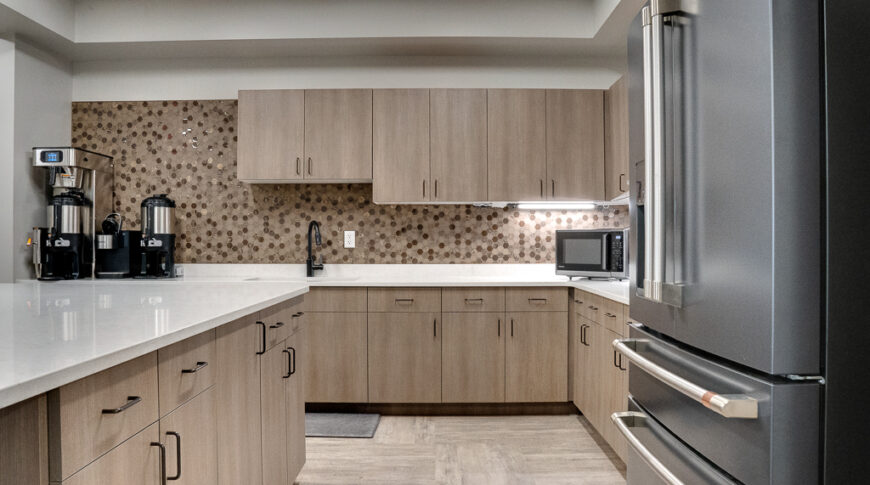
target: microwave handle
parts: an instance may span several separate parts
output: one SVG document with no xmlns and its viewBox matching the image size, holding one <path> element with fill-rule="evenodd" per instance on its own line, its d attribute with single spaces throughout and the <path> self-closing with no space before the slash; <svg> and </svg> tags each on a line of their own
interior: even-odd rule
<svg viewBox="0 0 870 485">
<path fill-rule="evenodd" d="M 601 242 L 602 249 L 601 268 L 604 272 L 609 270 L 608 253 L 608 243 L 610 235 L 605 232 L 601 237 L 602 241 Z"/>
</svg>

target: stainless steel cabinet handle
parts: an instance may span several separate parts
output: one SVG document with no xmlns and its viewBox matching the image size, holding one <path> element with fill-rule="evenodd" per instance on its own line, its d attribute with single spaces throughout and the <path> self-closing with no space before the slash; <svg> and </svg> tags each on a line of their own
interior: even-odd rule
<svg viewBox="0 0 870 485">
<path fill-rule="evenodd" d="M 127 402 L 121 406 L 116 408 L 106 409 L 102 409 L 102 414 L 119 414 L 142 401 L 141 397 L 137 396 L 127 396 Z"/>
<path fill-rule="evenodd" d="M 204 361 L 198 361 L 195 367 L 190 369 L 182 369 L 181 373 L 184 374 L 192 374 L 197 372 L 208 365 L 208 362 Z"/>
<path fill-rule="evenodd" d="M 640 352 L 650 343 L 645 339 L 615 339 L 611 345 L 632 363 L 648 374 L 715 412 L 727 418 L 758 419 L 758 401 L 754 398 L 743 394 L 722 395 L 699 386 L 688 380 L 675 374 L 642 356 Z"/>
<path fill-rule="evenodd" d="M 308 175 L 312 175 L 312 158 L 310 157 L 307 158 L 308 168 Z"/>
<path fill-rule="evenodd" d="M 301 171 L 300 166 L 301 159 L 300 157 L 296 157 L 296 173 L 297 175 L 301 175 Z"/>
<path fill-rule="evenodd" d="M 162 443 L 158 442 L 151 442 L 150 446 L 159 448 L 159 452 L 160 480 L 161 485 L 166 485 L 167 478 L 166 475 L 166 466 L 165 447 Z"/>
<path fill-rule="evenodd" d="M 167 480 L 173 481 L 181 478 L 182 467 L 181 448 L 181 437 L 179 433 L 171 431 L 167 431 L 165 435 L 175 437 L 177 446 L 176 453 L 176 474 L 171 477 L 167 477 Z"/>
<path fill-rule="evenodd" d="M 637 453 L 655 472 L 660 478 L 670 485 L 683 485 L 683 482 L 672 473 L 650 450 L 646 448 L 636 436 L 632 433 L 631 428 L 645 427 L 647 417 L 644 413 L 631 411 L 612 413 L 611 419 L 628 443 Z"/>
</svg>

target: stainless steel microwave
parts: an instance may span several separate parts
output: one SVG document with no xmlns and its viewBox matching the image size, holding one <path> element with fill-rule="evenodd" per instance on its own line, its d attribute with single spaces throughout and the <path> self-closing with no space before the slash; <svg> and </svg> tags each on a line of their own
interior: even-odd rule
<svg viewBox="0 0 870 485">
<path fill-rule="evenodd" d="M 556 274 L 572 277 L 607 278 L 624 279 L 629 278 L 628 251 L 628 229 L 617 229 L 613 230 L 556 230 Z"/>
</svg>

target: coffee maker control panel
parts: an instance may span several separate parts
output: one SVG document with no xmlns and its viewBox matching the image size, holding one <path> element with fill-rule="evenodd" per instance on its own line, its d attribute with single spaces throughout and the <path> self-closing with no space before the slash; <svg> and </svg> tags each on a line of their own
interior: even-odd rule
<svg viewBox="0 0 870 485">
<path fill-rule="evenodd" d="M 64 161 L 63 150 L 46 150 L 40 152 L 39 157 L 40 162 L 45 163 L 54 164 L 58 164 Z"/>
</svg>

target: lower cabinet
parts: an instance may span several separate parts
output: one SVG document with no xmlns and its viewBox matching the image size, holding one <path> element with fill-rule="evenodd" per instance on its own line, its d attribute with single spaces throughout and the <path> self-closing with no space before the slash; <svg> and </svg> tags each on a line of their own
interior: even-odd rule
<svg viewBox="0 0 870 485">
<path fill-rule="evenodd" d="M 506 315 L 507 326 L 506 331 L 507 335 L 505 369 L 505 397 L 507 402 L 568 402 L 567 389 L 568 345 L 568 323 L 567 312 L 511 312 Z"/>
<path fill-rule="evenodd" d="M 375 403 L 434 403 L 441 402 L 441 344 L 442 334 L 439 321 L 440 313 L 423 312 L 419 313 L 370 313 L 368 319 L 368 367 L 369 401 Z"/>
<path fill-rule="evenodd" d="M 363 403 L 368 401 L 367 364 L 367 316 L 365 312 L 345 313 L 308 311 L 305 315 L 306 322 L 305 339 L 305 354 L 299 358 L 305 365 L 305 394 L 307 402 L 350 403 Z"/>
<path fill-rule="evenodd" d="M 160 420 L 160 437 L 165 446 L 167 479 L 181 485 L 212 485 L 217 483 L 217 430 L 215 388 L 211 387 L 182 405 Z"/>
<path fill-rule="evenodd" d="M 452 403 L 505 402 L 505 350 L 506 330 L 504 313 L 444 313 L 442 319 L 443 334 L 442 339 L 442 401 Z"/>
<path fill-rule="evenodd" d="M 159 485 L 163 483 L 161 475 L 161 456 L 160 447 L 155 444 L 159 442 L 159 423 L 155 422 L 62 482 L 65 485 Z"/>
<path fill-rule="evenodd" d="M 287 405 L 288 474 L 292 483 L 300 472 L 306 460 L 305 435 L 305 382 L 304 377 L 307 372 L 304 355 L 309 352 L 307 344 L 308 321 L 301 322 L 300 330 L 288 338 L 286 344 L 290 353 L 291 363 L 290 376 L 286 379 L 285 398 Z"/>
<path fill-rule="evenodd" d="M 627 380 L 627 374 L 625 370 L 627 361 L 620 356 L 612 346 L 612 341 L 623 337 L 609 330 L 601 328 L 599 333 L 601 342 L 600 368 L 599 373 L 602 388 L 598 395 L 599 407 L 601 411 L 599 431 L 605 439 L 622 459 L 626 460 L 627 444 L 623 437 L 611 420 L 610 417 L 613 412 L 627 410 L 627 397 L 624 392 L 624 384 Z"/>
<path fill-rule="evenodd" d="M 286 395 L 286 380 L 292 369 L 292 354 L 285 346 L 284 340 L 261 355 L 260 394 L 260 422 L 262 441 L 262 454 L 263 484 L 289 484 L 289 473 L 287 463 L 288 452 L 287 441 L 288 417 Z"/>
</svg>

